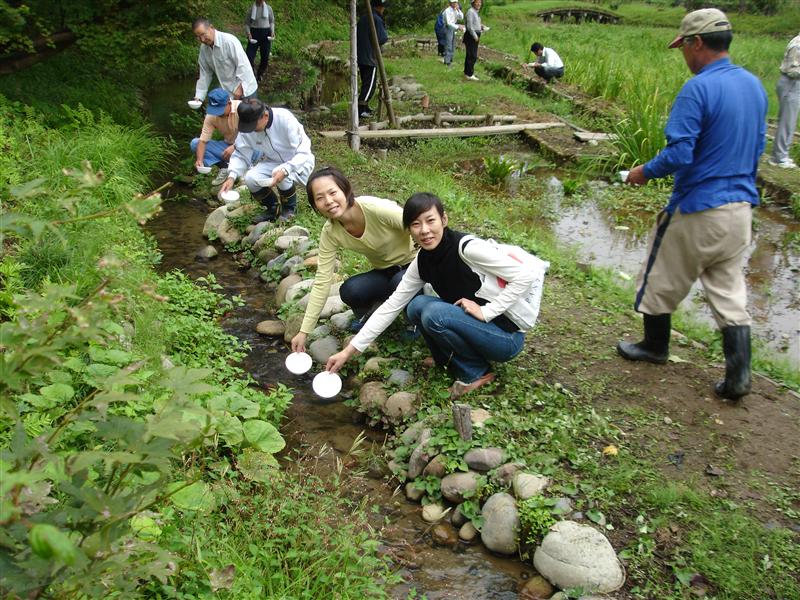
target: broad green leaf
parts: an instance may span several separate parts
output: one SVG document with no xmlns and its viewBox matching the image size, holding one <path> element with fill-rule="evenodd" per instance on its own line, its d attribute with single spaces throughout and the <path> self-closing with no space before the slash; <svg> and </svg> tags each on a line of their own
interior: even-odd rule
<svg viewBox="0 0 800 600">
<path fill-rule="evenodd" d="M 203 512 L 208 512 L 214 509 L 216 503 L 215 498 L 209 486 L 205 482 L 197 481 L 184 488 L 185 482 L 175 482 L 168 487 L 168 491 L 178 490 L 169 497 L 177 507 L 187 510 Z"/>
<path fill-rule="evenodd" d="M 108 349 L 95 346 L 91 347 L 89 352 L 90 358 L 93 362 L 110 364 L 120 366 L 126 365 L 133 361 L 133 356 L 128 352 L 118 349 Z"/>
<path fill-rule="evenodd" d="M 141 539 L 147 541 L 154 541 L 158 539 L 162 533 L 162 529 L 152 517 L 142 514 L 131 517 L 130 522 L 131 529 L 134 534 Z"/>
<path fill-rule="evenodd" d="M 271 424 L 265 421 L 254 419 L 245 422 L 243 426 L 244 434 L 246 441 L 257 449 L 263 452 L 274 453 L 278 452 L 285 447 L 285 441 L 277 429 Z"/>
<path fill-rule="evenodd" d="M 260 409 L 260 405 L 252 401 L 245 398 L 237 393 L 233 392 L 229 394 L 229 409 L 231 413 L 245 419 L 252 419 L 259 416 Z"/>
<path fill-rule="evenodd" d="M 224 413 L 216 417 L 216 428 L 218 432 L 224 439 L 228 446 L 234 447 L 240 445 L 244 438 L 242 424 L 238 418 L 233 416 L 228 413 Z"/>
<path fill-rule="evenodd" d="M 88 365 L 87 370 L 87 375 L 91 378 L 90 382 L 96 384 L 106 379 L 116 373 L 119 369 L 118 367 L 106 364 L 98 363 Z"/>
<path fill-rule="evenodd" d="M 39 392 L 41 396 L 51 401 L 53 406 L 65 404 L 71 400 L 75 393 L 74 389 L 69 385 L 61 383 L 57 383 L 40 388 Z"/>
<path fill-rule="evenodd" d="M 252 448 L 247 448 L 239 456 L 237 462 L 237 467 L 242 476 L 251 481 L 263 482 L 267 482 L 271 475 L 271 471 L 276 468 L 279 468 L 279 464 L 272 454 L 260 452 Z"/>
</svg>

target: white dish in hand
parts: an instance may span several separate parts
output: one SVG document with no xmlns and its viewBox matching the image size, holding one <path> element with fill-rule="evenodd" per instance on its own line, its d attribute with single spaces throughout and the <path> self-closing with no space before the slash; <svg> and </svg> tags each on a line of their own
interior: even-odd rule
<svg viewBox="0 0 800 600">
<path fill-rule="evenodd" d="M 199 109 L 202 104 L 202 101 L 198 100 L 190 100 L 187 102 L 190 108 L 195 109 Z"/>
<path fill-rule="evenodd" d="M 618 172 L 618 175 L 622 183 L 628 182 L 627 181 L 630 171 L 626 170 L 625 170 Z"/>
<path fill-rule="evenodd" d="M 341 391 L 342 385 L 342 380 L 338 374 L 327 371 L 323 371 L 315 376 L 312 382 L 312 388 L 317 395 L 323 398 L 331 398 L 335 396 Z"/>
<path fill-rule="evenodd" d="M 292 374 L 304 374 L 310 370 L 313 362 L 311 356 L 304 352 L 293 352 L 286 357 L 285 362 L 286 367 Z"/>
<path fill-rule="evenodd" d="M 231 203 L 239 200 L 240 196 L 239 192 L 232 190 L 228 190 L 220 193 L 220 198 L 227 203 Z"/>
<path fill-rule="evenodd" d="M 257 43 L 257 40 L 255 39 L 249 39 L 249 43 L 252 44 Z"/>
<path fill-rule="evenodd" d="M 211 167 L 207 166 L 196 166 L 197 172 L 200 174 L 206 174 L 210 173 L 211 169 Z"/>
</svg>

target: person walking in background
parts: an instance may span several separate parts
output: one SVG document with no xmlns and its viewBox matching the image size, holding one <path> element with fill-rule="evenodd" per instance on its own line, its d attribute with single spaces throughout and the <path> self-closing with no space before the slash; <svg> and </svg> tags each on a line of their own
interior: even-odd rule
<svg viewBox="0 0 800 600">
<path fill-rule="evenodd" d="M 192 28 L 195 37 L 202 43 L 198 57 L 199 75 L 196 86 L 195 100 L 204 100 L 214 74 L 217 78 L 221 86 L 232 98 L 237 99 L 255 97 L 258 85 L 252 68 L 245 52 L 238 38 L 233 35 L 216 30 L 206 18 L 199 18 L 194 21 Z"/>
<path fill-rule="evenodd" d="M 747 291 L 741 263 L 751 240 L 752 207 L 760 202 L 755 180 L 759 159 L 765 147 L 767 96 L 758 78 L 730 61 L 728 50 L 733 36 L 730 23 L 724 13 L 716 9 L 702 9 L 685 15 L 678 35 L 668 47 L 680 48 L 689 70 L 695 75 L 682 88 L 674 102 L 665 129 L 667 145 L 654 159 L 631 170 L 626 183 L 642 186 L 650 179 L 674 175 L 673 191 L 652 232 L 648 255 L 637 279 L 634 309 L 643 314 L 644 339 L 639 343 L 618 342 L 618 354 L 629 360 L 666 364 L 669 354 L 671 315 L 699 277 L 716 321 L 722 332 L 726 368 L 724 380 L 716 384 L 715 391 L 721 398 L 738 399 L 750 392 L 750 317 L 746 309 Z"/>
<path fill-rule="evenodd" d="M 355 196 L 350 182 L 337 168 L 327 167 L 312 174 L 306 185 L 308 200 L 313 210 L 327 220 L 321 230 L 316 274 L 300 331 L 290 342 L 293 352 L 304 352 L 308 334 L 314 330 L 334 280 L 336 254 L 343 250 L 351 250 L 365 256 L 373 269 L 350 277 L 340 286 L 339 294 L 343 302 L 352 308 L 356 319 L 350 328 L 357 332 L 369 316 L 375 304 L 385 301 L 396 288 L 416 253 L 412 240 L 402 221 L 403 209 L 394 201 L 371 196 Z"/>
<path fill-rule="evenodd" d="M 544 47 L 541 43 L 536 42 L 531 45 L 530 50 L 537 58 L 533 63 L 524 63 L 523 66 L 528 67 L 533 67 L 535 73 L 542 78 L 548 83 L 554 78 L 561 78 L 564 74 L 564 64 L 557 52 L 551 48 Z"/>
<path fill-rule="evenodd" d="M 447 31 L 444 13 L 447 8 L 446 6 L 439 14 L 435 23 L 434 31 L 437 41 L 437 50 L 438 56 L 443 57 L 445 52 L 446 40 L 446 33 Z"/>
<path fill-rule="evenodd" d="M 244 23 L 245 31 L 249 42 L 246 53 L 252 68 L 255 72 L 255 60 L 259 49 L 261 53 L 261 58 L 255 79 L 260 83 L 268 68 L 272 41 L 275 36 L 275 23 L 273 9 L 263 0 L 255 0 L 248 10 Z"/>
<path fill-rule="evenodd" d="M 776 132 L 769 164 L 783 168 L 797 168 L 797 164 L 789 157 L 789 151 L 797 125 L 800 112 L 800 33 L 788 43 L 780 69 L 781 75 L 777 84 L 777 95 L 779 103 L 779 111 Z"/>
<path fill-rule="evenodd" d="M 371 0 L 371 15 L 362 15 L 357 24 L 357 60 L 361 82 L 361 86 L 358 99 L 359 117 L 366 118 L 372 116 L 372 112 L 369 107 L 369 103 L 376 89 L 378 76 L 377 69 L 377 62 L 372 44 L 371 31 L 368 19 L 372 18 L 375 25 L 379 46 L 383 46 L 388 40 L 388 34 L 386 30 L 383 16 L 385 0 Z"/>
<path fill-rule="evenodd" d="M 465 32 L 463 40 L 466 47 L 466 52 L 464 70 L 465 77 L 469 80 L 477 81 L 479 79 L 474 74 L 474 66 L 478 57 L 478 48 L 482 32 L 489 29 L 482 25 L 479 14 L 482 4 L 482 0 L 473 0 L 469 9 L 467 10 L 465 24 Z"/>
<path fill-rule="evenodd" d="M 227 177 L 227 164 L 235 149 L 234 144 L 238 131 L 238 115 L 237 110 L 240 100 L 231 100 L 227 92 L 221 88 L 216 88 L 208 93 L 208 104 L 200 136 L 191 140 L 190 147 L 196 158 L 195 166 L 212 166 L 218 164 L 222 167 L 212 185 L 220 185 Z M 222 140 L 214 140 L 213 136 L 216 131 L 222 136 Z"/>
<path fill-rule="evenodd" d="M 445 24 L 445 46 L 443 62 L 449 69 L 454 56 L 455 48 L 455 42 L 456 32 L 465 30 L 465 26 L 457 24 L 465 18 L 457 0 L 450 0 L 448 8 L 444 10 Z"/>
<path fill-rule="evenodd" d="M 315 165 L 315 158 L 311 151 L 311 143 L 301 124 L 288 109 L 270 107 L 257 99 L 248 99 L 241 102 L 237 110 L 239 118 L 239 132 L 229 164 L 228 177 L 222 185 L 220 191 L 229 191 L 233 186 L 236 179 L 242 177 L 254 199 L 262 203 L 266 210 L 261 220 L 275 220 L 284 221 L 293 218 L 296 212 L 296 184 L 305 185 Z M 280 196 L 280 202 L 272 190 L 272 186 L 277 186 Z M 251 167 L 251 162 L 258 151 L 255 165 Z"/>
</svg>

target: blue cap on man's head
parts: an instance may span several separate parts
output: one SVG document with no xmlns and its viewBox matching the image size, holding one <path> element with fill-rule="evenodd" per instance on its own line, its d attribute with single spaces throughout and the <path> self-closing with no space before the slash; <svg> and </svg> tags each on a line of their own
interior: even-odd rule
<svg viewBox="0 0 800 600">
<path fill-rule="evenodd" d="M 229 100 L 229 95 L 223 88 L 215 88 L 208 93 L 208 103 L 206 113 L 215 116 L 221 116 L 225 111 L 226 106 Z"/>
</svg>

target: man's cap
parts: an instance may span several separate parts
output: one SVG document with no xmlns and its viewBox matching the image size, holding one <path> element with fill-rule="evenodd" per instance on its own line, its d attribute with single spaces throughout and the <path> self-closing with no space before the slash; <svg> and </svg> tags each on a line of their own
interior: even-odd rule
<svg viewBox="0 0 800 600">
<path fill-rule="evenodd" d="M 688 14 L 683 18 L 678 35 L 669 45 L 669 48 L 676 48 L 680 46 L 684 38 L 697 35 L 725 31 L 730 31 L 732 28 L 727 16 L 720 10 L 712 8 L 707 8 L 694 11 Z"/>
<path fill-rule="evenodd" d="M 263 115 L 266 109 L 264 103 L 256 99 L 249 99 L 241 102 L 237 110 L 239 118 L 239 133 L 249 133 L 255 131 L 259 120 Z"/>
<path fill-rule="evenodd" d="M 387 0 L 371 0 L 371 3 L 370 3 L 372 7 L 384 6 L 387 4 Z"/>
<path fill-rule="evenodd" d="M 207 114 L 215 116 L 221 116 L 224 112 L 229 100 L 229 95 L 223 88 L 215 88 L 208 93 L 208 102 L 206 112 Z"/>
</svg>

